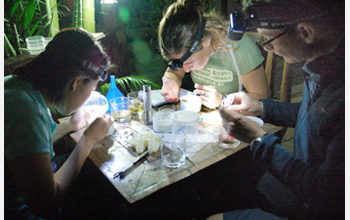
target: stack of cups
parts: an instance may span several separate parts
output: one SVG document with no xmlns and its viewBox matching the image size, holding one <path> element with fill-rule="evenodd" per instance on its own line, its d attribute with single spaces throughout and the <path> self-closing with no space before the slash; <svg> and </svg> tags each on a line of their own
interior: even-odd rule
<svg viewBox="0 0 350 220">
<path fill-rule="evenodd" d="M 45 41 L 43 36 L 39 35 L 35 36 L 28 37 L 26 38 L 27 48 L 29 51 L 31 55 L 37 55 L 44 51 L 45 49 Z"/>
</svg>

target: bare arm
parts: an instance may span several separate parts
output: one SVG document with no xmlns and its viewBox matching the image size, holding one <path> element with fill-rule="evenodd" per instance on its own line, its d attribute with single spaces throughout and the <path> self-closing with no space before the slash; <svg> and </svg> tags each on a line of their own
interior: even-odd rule
<svg viewBox="0 0 350 220">
<path fill-rule="evenodd" d="M 182 78 L 184 77 L 185 73 L 184 69 L 182 69 L 176 72 L 173 71 L 169 68 L 168 67 L 162 79 L 163 81 L 162 94 L 167 102 L 176 102 L 178 101 L 178 97 L 177 96 L 180 88 L 182 84 Z"/>
<path fill-rule="evenodd" d="M 53 174 L 49 154 L 45 153 L 39 154 L 34 154 L 10 160 L 7 163 L 11 172 L 16 185 L 29 208 L 39 217 L 46 218 L 54 214 L 73 183 L 76 179 L 82 167 L 84 162 L 90 153 L 93 146 L 100 142 L 106 135 L 113 122 L 110 116 L 105 118 L 97 118 L 85 131 L 82 137 L 68 159 L 55 175 Z"/>
<path fill-rule="evenodd" d="M 243 85 L 246 89 L 249 96 L 257 100 L 262 99 L 266 99 L 269 97 L 269 93 L 266 76 L 264 70 L 263 65 L 259 65 L 259 66 L 246 74 L 242 76 L 242 83 Z"/>
<path fill-rule="evenodd" d="M 71 132 L 79 130 L 87 126 L 88 125 L 88 121 L 91 117 L 89 113 L 87 113 L 83 107 L 81 107 L 74 113 L 70 119 L 59 124 L 57 126 L 52 136 L 53 143 L 54 143 L 65 135 Z"/>
</svg>

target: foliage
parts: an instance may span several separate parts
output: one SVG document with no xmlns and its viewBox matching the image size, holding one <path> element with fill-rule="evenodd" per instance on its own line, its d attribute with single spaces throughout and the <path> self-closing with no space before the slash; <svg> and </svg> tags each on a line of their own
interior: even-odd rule
<svg viewBox="0 0 350 220">
<path fill-rule="evenodd" d="M 131 23 L 126 25 L 132 28 L 144 28 L 147 32 L 149 36 L 150 44 L 156 46 L 157 42 L 157 35 L 159 23 L 163 16 L 163 12 L 176 0 L 134 0 L 126 6 L 129 8 L 131 16 L 135 21 L 129 22 Z M 208 11 L 214 8 L 214 0 L 201 0 L 205 11 Z"/>
<path fill-rule="evenodd" d="M 142 86 L 145 85 L 151 85 L 152 89 L 160 89 L 160 85 L 157 84 L 143 76 L 139 75 L 134 75 L 132 76 L 123 76 L 125 77 L 116 78 L 116 83 L 117 87 L 118 85 L 123 89 L 124 93 L 125 94 L 130 93 L 128 92 L 142 90 Z M 101 94 L 106 95 L 110 88 L 110 83 L 105 83 L 105 84 L 101 86 Z"/>
<path fill-rule="evenodd" d="M 54 5 L 51 7 L 51 11 L 47 11 L 44 6 L 48 3 L 48 5 L 50 0 L 43 1 L 45 0 L 5 0 L 4 17 L 4 31 L 10 45 L 8 44 L 4 47 L 13 49 L 18 53 L 14 55 L 19 55 L 18 52 L 21 45 L 25 45 L 25 38 L 34 35 L 45 35 L 45 29 L 52 29 L 52 21 L 55 13 L 62 15 L 64 14 L 61 11 L 56 9 L 58 6 L 65 7 L 60 4 Z M 50 31 L 46 32 L 50 34 Z"/>
<path fill-rule="evenodd" d="M 74 0 L 74 4 L 73 19 L 73 27 L 76 28 L 81 28 L 83 25 L 83 17 L 82 19 L 83 9 L 82 0 Z"/>
</svg>

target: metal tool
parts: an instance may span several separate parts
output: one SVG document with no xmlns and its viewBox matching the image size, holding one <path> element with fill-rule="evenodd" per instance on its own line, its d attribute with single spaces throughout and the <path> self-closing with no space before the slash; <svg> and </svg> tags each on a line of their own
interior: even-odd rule
<svg viewBox="0 0 350 220">
<path fill-rule="evenodd" d="M 234 96 L 229 105 L 230 107 L 234 102 L 235 101 L 235 97 Z"/>
<path fill-rule="evenodd" d="M 151 108 L 152 110 L 151 101 L 151 85 L 143 85 L 143 92 L 144 110 L 145 112 L 144 116 L 145 124 L 148 125 L 152 125 L 152 119 Z"/>
<path fill-rule="evenodd" d="M 113 175 L 113 179 L 118 178 L 116 177 L 124 178 L 131 169 L 137 166 L 143 160 L 149 155 L 148 151 L 146 151 L 140 155 L 136 158 L 129 164 L 122 169 L 118 172 Z"/>
</svg>

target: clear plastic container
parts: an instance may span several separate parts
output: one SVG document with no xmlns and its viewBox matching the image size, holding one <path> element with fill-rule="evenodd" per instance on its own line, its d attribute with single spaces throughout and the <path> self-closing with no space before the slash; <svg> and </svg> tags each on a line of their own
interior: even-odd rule
<svg viewBox="0 0 350 220">
<path fill-rule="evenodd" d="M 170 117 L 173 112 L 167 111 L 159 111 L 153 114 L 153 130 L 156 132 L 162 133 L 163 132 L 168 132 L 172 130 L 171 121 L 170 122 Z"/>
<path fill-rule="evenodd" d="M 39 54 L 45 50 L 45 42 L 44 37 L 40 35 L 35 35 L 37 36 L 31 36 L 26 38 L 27 48 L 29 50 L 30 54 L 35 55 Z"/>
<path fill-rule="evenodd" d="M 96 91 L 92 91 L 90 96 L 86 102 L 85 101 L 84 107 L 85 109 L 90 115 L 89 123 L 91 123 L 98 117 L 100 117 L 107 112 L 109 105 L 106 97 L 102 95 L 98 92 Z M 114 124 L 112 124 L 107 135 L 112 135 L 114 132 Z"/>
<path fill-rule="evenodd" d="M 90 96 L 89 98 L 84 105 L 84 107 L 92 111 L 96 111 L 99 114 L 103 114 L 107 112 L 109 105 L 107 100 L 105 96 L 101 95 L 100 93 L 96 91 L 92 91 Z"/>
<path fill-rule="evenodd" d="M 193 111 L 185 110 L 181 110 L 173 113 L 170 115 L 172 131 L 178 131 L 183 132 L 186 136 L 186 144 L 188 148 L 198 145 L 198 136 L 199 118 L 200 118 L 199 114 Z"/>
<path fill-rule="evenodd" d="M 180 98 L 180 104 L 181 110 L 188 110 L 196 112 L 200 112 L 201 110 L 202 105 L 202 101 L 200 97 L 195 95 L 187 95 Z"/>
<path fill-rule="evenodd" d="M 45 48 L 49 42 L 54 38 L 52 37 L 45 37 L 44 40 Z"/>
</svg>

